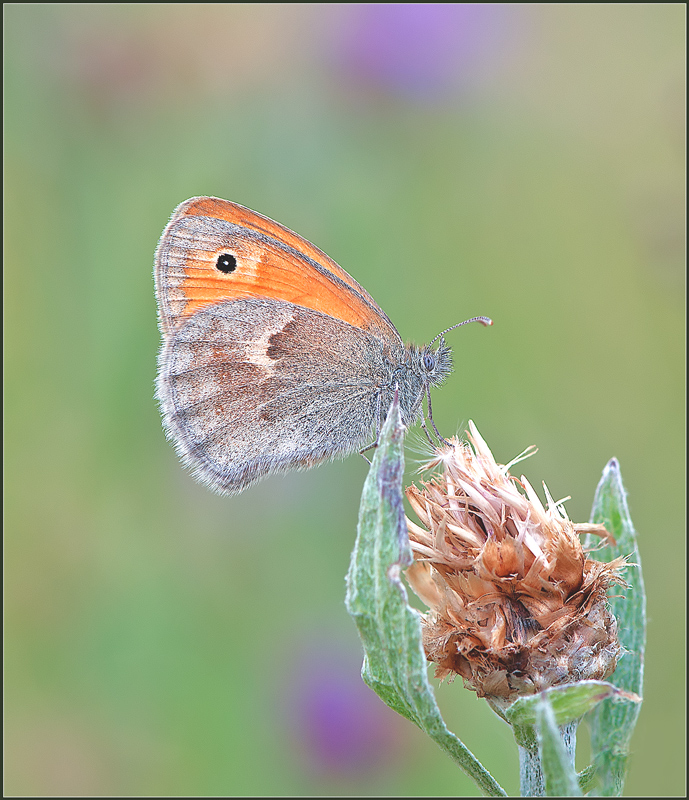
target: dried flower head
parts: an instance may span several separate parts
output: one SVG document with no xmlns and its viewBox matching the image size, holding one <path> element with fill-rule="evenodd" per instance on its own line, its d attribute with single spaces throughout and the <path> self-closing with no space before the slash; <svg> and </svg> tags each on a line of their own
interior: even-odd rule
<svg viewBox="0 0 689 800">
<path fill-rule="evenodd" d="M 604 526 L 571 523 L 560 502 L 554 503 L 544 483 L 547 509 L 524 477 L 517 481 L 507 469 L 533 451 L 527 451 L 507 466 L 499 465 L 472 422 L 468 423 L 470 444 L 452 440 L 425 468 L 444 467 L 420 488 L 409 486 L 406 495 L 424 527 L 407 520 L 415 563 L 406 571 L 410 585 L 430 609 L 422 618 L 424 646 L 428 660 L 436 663 L 436 677 L 462 675 L 465 685 L 504 709 L 519 695 L 530 694 L 554 685 L 588 679 L 604 679 L 614 671 L 620 653 L 615 620 L 606 603 L 606 590 L 611 583 L 624 584 L 618 573 L 625 559 L 603 564 L 588 557 L 577 534 L 586 532 L 609 538 Z"/>
</svg>

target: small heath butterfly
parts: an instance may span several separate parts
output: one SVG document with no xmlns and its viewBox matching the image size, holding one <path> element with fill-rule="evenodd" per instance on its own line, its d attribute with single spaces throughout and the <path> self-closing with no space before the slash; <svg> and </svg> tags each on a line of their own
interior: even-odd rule
<svg viewBox="0 0 689 800">
<path fill-rule="evenodd" d="M 404 344 L 395 326 L 367 292 L 351 276 L 315 246 L 283 226 L 240 205 L 213 197 L 194 197 L 177 206 L 160 238 L 155 257 L 155 284 L 162 344 L 159 355 L 156 388 L 166 434 L 196 478 L 221 494 L 237 494 L 264 476 L 296 468 L 308 468 L 333 457 L 343 456 L 373 443 L 397 389 L 403 421 L 408 425 L 421 415 L 422 399 L 427 396 L 430 417 L 430 387 L 439 384 L 452 370 L 450 350 L 441 334 L 425 347 Z M 490 325 L 488 318 L 480 317 L 475 320 Z"/>
</svg>

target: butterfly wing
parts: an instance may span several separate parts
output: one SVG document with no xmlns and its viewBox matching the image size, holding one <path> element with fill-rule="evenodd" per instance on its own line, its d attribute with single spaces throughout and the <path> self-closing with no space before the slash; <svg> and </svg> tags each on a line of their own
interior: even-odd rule
<svg viewBox="0 0 689 800">
<path fill-rule="evenodd" d="M 391 383 L 392 369 L 389 352 L 382 341 L 366 331 L 318 312 L 282 301 L 254 298 L 220 303 L 197 312 L 161 349 L 157 390 L 166 430 L 182 459 L 202 482 L 223 493 L 237 493 L 266 474 L 312 466 L 328 458 L 347 454 L 369 443 L 379 410 L 380 384 Z M 390 389 L 385 392 L 389 404 Z"/>
<path fill-rule="evenodd" d="M 316 310 L 393 341 L 401 342 L 397 329 L 368 293 L 344 270 L 318 248 L 285 227 L 242 206 L 218 198 L 200 197 L 185 201 L 174 212 L 160 240 L 155 259 L 155 276 L 161 329 L 164 335 L 182 324 L 199 310 L 222 301 L 265 296 Z"/>
<path fill-rule="evenodd" d="M 394 369 L 404 355 L 404 347 L 394 326 L 365 291 L 350 276 L 316 248 L 287 229 L 243 207 L 213 198 L 194 198 L 179 206 L 164 232 L 156 254 L 155 277 L 163 342 L 156 386 L 166 432 L 198 478 L 220 492 L 237 493 L 266 474 L 313 465 L 333 456 L 349 453 L 368 443 L 382 403 L 381 386 L 390 386 Z"/>
</svg>

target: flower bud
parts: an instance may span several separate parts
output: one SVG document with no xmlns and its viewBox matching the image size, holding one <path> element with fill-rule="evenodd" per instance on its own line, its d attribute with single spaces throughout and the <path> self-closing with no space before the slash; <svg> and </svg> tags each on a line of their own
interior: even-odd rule
<svg viewBox="0 0 689 800">
<path fill-rule="evenodd" d="M 424 648 L 428 659 L 436 664 L 436 677 L 461 675 L 467 687 L 504 709 L 520 695 L 531 694 L 556 685 L 590 679 L 604 679 L 614 671 L 621 650 L 617 636 L 617 624 L 606 603 L 606 591 L 612 583 L 624 584 L 618 573 L 626 560 L 621 557 L 607 564 L 593 560 L 585 552 L 578 535 L 589 532 L 610 539 L 603 525 L 572 524 L 560 502 L 554 503 L 545 485 L 546 508 L 523 475 L 518 481 L 507 469 L 531 452 L 527 451 L 507 466 L 498 464 L 474 425 L 469 422 L 469 444 L 454 439 L 424 468 L 443 467 L 419 488 L 412 485 L 405 492 L 422 525 L 406 520 L 415 561 L 406 574 L 411 587 L 430 609 L 422 618 Z"/>
</svg>

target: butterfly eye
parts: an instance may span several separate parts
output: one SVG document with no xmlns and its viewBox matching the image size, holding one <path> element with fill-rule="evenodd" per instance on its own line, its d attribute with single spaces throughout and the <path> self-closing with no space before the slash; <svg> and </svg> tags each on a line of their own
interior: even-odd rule
<svg viewBox="0 0 689 800">
<path fill-rule="evenodd" d="M 430 372 L 434 370 L 436 366 L 436 362 L 435 357 L 431 354 L 427 353 L 423 355 L 423 365 L 426 371 Z"/>
<path fill-rule="evenodd" d="M 216 262 L 216 268 L 223 273 L 232 273 L 237 267 L 237 260 L 235 256 L 229 253 L 222 253 L 218 258 Z"/>
</svg>

